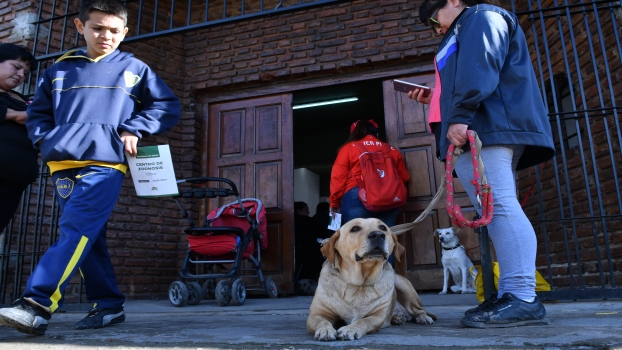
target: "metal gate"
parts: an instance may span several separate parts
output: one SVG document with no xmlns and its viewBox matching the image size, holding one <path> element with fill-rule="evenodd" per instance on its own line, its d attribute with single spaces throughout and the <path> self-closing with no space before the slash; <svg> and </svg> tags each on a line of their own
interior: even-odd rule
<svg viewBox="0 0 622 350">
<path fill-rule="evenodd" d="M 539 294 L 545 299 L 621 298 L 622 268 L 622 201 L 618 175 L 622 170 L 622 137 L 616 97 L 622 95 L 621 66 L 622 48 L 620 44 L 618 18 L 622 13 L 619 2 L 601 1 L 531 1 L 511 0 L 507 7 L 516 13 L 527 36 L 536 71 L 549 113 L 557 151 L 555 159 L 520 174 L 519 191 L 526 212 L 536 230 L 539 242 L 537 266 L 552 287 L 553 291 Z M 199 1 L 185 0 L 147 1 L 127 1 L 130 33 L 124 43 L 138 41 L 266 15 L 338 2 L 338 0 L 297 1 L 249 1 L 239 0 Z M 29 275 L 40 257 L 57 236 L 58 209 L 46 170 L 42 169 L 38 182 L 27 190 L 16 218 L 0 236 L 0 304 L 7 303 L 19 296 L 25 282 L 23 276 Z M 31 95 L 40 74 L 52 60 L 72 48 L 85 45 L 74 29 L 67 26 L 77 15 L 78 0 L 41 0 L 34 47 L 39 66 L 24 85 L 22 92 Z M 80 302 L 82 289 L 79 281 L 66 296 Z"/>
<path fill-rule="evenodd" d="M 538 269 L 551 285 L 552 291 L 538 294 L 545 299 L 619 298 L 622 292 L 618 286 L 622 281 L 622 204 L 620 186 L 622 135 L 620 131 L 619 107 L 622 84 L 619 76 L 622 52 L 619 36 L 620 3 L 607 1 L 538 1 L 512 1 L 512 9 L 518 16 L 529 42 L 535 69 L 548 109 L 556 147 L 556 155 L 553 160 L 521 174 L 519 194 L 526 198 L 535 186 L 538 194 L 527 199 L 525 210 L 536 230 L 539 244 L 537 263 Z"/>
</svg>

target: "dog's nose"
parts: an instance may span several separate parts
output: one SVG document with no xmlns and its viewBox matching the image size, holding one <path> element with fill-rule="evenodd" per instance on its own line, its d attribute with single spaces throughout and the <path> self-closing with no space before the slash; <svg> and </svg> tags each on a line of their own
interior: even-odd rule
<svg viewBox="0 0 622 350">
<path fill-rule="evenodd" d="M 377 239 L 384 240 L 386 236 L 385 233 L 378 231 L 374 231 L 369 233 L 368 238 L 371 240 Z"/>
</svg>

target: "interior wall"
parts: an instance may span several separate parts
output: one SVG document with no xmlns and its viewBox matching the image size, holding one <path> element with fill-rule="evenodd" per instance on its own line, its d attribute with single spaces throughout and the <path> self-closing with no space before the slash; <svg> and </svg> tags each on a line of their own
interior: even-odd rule
<svg viewBox="0 0 622 350">
<path fill-rule="evenodd" d="M 320 176 L 305 168 L 294 169 L 294 201 L 304 201 L 309 206 L 310 216 L 314 215 L 316 211 L 316 207 L 320 199 Z"/>
</svg>

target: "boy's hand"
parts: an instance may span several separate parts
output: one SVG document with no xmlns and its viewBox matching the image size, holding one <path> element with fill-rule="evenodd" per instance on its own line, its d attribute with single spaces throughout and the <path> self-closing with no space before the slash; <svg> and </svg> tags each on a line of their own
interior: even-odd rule
<svg viewBox="0 0 622 350">
<path fill-rule="evenodd" d="M 9 108 L 7 108 L 7 110 L 5 120 L 11 120 L 19 124 L 25 124 L 26 118 L 27 118 L 27 114 L 25 111 L 21 111 L 21 112 L 13 110 Z"/>
<path fill-rule="evenodd" d="M 127 131 L 123 131 L 120 135 L 120 137 L 124 144 L 124 151 L 128 153 L 129 155 L 133 157 L 137 155 L 137 148 L 138 136 L 135 135 Z"/>
</svg>

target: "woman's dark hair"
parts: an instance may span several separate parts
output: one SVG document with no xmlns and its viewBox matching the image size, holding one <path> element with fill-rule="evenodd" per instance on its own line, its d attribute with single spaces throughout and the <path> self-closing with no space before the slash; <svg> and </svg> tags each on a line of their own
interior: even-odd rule
<svg viewBox="0 0 622 350">
<path fill-rule="evenodd" d="M 330 203 L 326 202 L 319 202 L 316 207 L 316 213 L 318 213 L 329 212 L 330 208 Z"/>
<path fill-rule="evenodd" d="M 419 9 L 419 18 L 422 23 L 429 26 L 428 20 L 435 11 L 443 7 L 447 4 L 448 0 L 426 0 Z M 484 4 L 484 3 L 498 6 L 499 4 L 497 0 L 461 0 L 467 7 L 474 6 L 478 4 Z"/>
<path fill-rule="evenodd" d="M 20 60 L 26 63 L 31 71 L 35 70 L 37 65 L 34 57 L 26 47 L 20 46 L 14 44 L 8 43 L 2 43 L 0 46 L 0 63 L 4 62 L 8 60 Z"/>
<path fill-rule="evenodd" d="M 359 120 L 356 125 L 354 129 L 350 134 L 346 142 L 338 148 L 337 153 L 343 147 L 349 143 L 355 141 L 361 140 L 368 135 L 372 135 L 378 138 L 378 128 L 371 124 L 366 120 Z"/>
<path fill-rule="evenodd" d="M 82 0 L 80 6 L 79 17 L 80 21 L 84 24 L 89 20 L 91 12 L 98 11 L 121 18 L 124 22 L 124 26 L 128 25 L 127 24 L 127 10 L 121 1 L 115 0 Z"/>
</svg>

